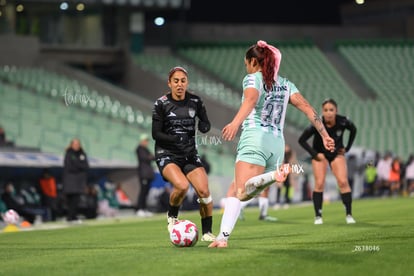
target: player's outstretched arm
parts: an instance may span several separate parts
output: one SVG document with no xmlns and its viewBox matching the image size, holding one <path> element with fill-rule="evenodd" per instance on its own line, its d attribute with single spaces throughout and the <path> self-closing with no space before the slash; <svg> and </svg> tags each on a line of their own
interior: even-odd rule
<svg viewBox="0 0 414 276">
<path fill-rule="evenodd" d="M 321 118 L 316 111 L 304 97 L 300 93 L 296 93 L 290 96 L 290 100 L 291 104 L 301 111 L 307 116 L 309 120 L 316 129 L 321 136 L 322 137 L 325 148 L 330 151 L 335 151 L 335 143 L 333 139 L 329 135 L 323 123 Z"/>
</svg>

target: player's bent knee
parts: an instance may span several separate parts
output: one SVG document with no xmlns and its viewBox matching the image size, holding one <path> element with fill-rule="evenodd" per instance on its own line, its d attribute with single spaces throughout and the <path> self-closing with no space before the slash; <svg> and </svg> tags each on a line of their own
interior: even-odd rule
<svg viewBox="0 0 414 276">
<path fill-rule="evenodd" d="M 206 205 L 212 202 L 212 198 L 211 195 L 205 198 L 198 198 L 197 202 L 198 201 L 201 205 L 202 204 Z"/>
</svg>

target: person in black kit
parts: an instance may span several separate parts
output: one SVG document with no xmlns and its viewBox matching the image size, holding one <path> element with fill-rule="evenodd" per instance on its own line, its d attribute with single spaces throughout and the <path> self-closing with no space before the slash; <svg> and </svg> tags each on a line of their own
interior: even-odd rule
<svg viewBox="0 0 414 276">
<path fill-rule="evenodd" d="M 172 187 L 169 202 L 169 207 L 167 216 L 168 230 L 170 232 L 174 223 L 178 220 L 178 213 L 191 183 L 194 188 L 200 204 L 200 208 L 202 235 L 201 240 L 210 242 L 214 241 L 215 237 L 212 233 L 212 222 L 213 204 L 208 185 L 208 176 L 198 153 L 195 142 L 196 127 L 201 133 L 207 133 L 210 129 L 210 124 L 204 104 L 200 97 L 187 91 L 188 81 L 188 72 L 182 67 L 175 67 L 170 70 L 168 78 L 168 85 L 171 91 L 157 99 L 154 104 L 152 120 L 152 135 L 155 141 L 155 152 L 156 162 L 160 172 L 165 180 L 171 183 Z M 197 124 L 196 116 L 199 119 Z"/>
<path fill-rule="evenodd" d="M 149 138 L 146 134 L 141 135 L 139 144 L 136 150 L 136 153 L 138 161 L 138 171 L 140 186 L 140 190 L 137 203 L 137 208 L 136 215 L 139 217 L 151 217 L 153 214 L 147 210 L 147 206 L 146 202 L 151 187 L 151 183 L 155 177 L 155 172 L 150 163 L 156 159 L 150 152 L 148 148 Z"/>
<path fill-rule="evenodd" d="M 326 151 L 316 129 L 312 126 L 307 127 L 301 135 L 299 139 L 299 144 L 312 156 L 312 164 L 315 181 L 315 185 L 312 198 L 315 212 L 315 219 L 314 224 L 323 224 L 322 215 L 323 194 L 328 164 L 329 165 L 337 181 L 340 191 L 341 196 L 346 212 L 346 221 L 348 224 L 355 223 L 352 213 L 352 192 L 348 180 L 345 153 L 350 150 L 355 138 L 357 130 L 353 122 L 346 117 L 337 114 L 337 103 L 332 99 L 326 99 L 322 104 L 322 115 L 323 123 L 329 134 L 335 141 L 335 150 L 332 152 Z M 343 142 L 343 135 L 346 130 L 350 131 L 348 143 L 345 148 Z M 312 147 L 309 145 L 307 140 L 314 135 Z"/>
<path fill-rule="evenodd" d="M 71 141 L 70 146 L 66 150 L 64 159 L 63 180 L 63 191 L 66 197 L 67 209 L 67 222 L 81 222 L 77 217 L 82 194 L 84 194 L 87 189 L 87 182 L 89 165 L 88 160 L 86 154 L 81 146 L 80 140 L 75 138 Z"/>
</svg>

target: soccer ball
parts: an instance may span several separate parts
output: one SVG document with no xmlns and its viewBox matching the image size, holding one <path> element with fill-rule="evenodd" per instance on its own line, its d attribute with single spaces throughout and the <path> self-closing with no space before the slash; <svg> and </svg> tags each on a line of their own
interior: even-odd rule
<svg viewBox="0 0 414 276">
<path fill-rule="evenodd" d="M 2 215 L 3 219 L 6 224 L 12 224 L 17 225 L 19 222 L 20 217 L 18 213 L 14 210 L 13 209 L 9 209 Z"/>
<path fill-rule="evenodd" d="M 173 227 L 170 233 L 170 239 L 173 245 L 177 246 L 178 247 L 191 247 L 195 245 L 197 243 L 198 239 L 198 229 L 195 223 L 192 222 L 188 220 L 178 220 L 173 226 Z"/>
</svg>

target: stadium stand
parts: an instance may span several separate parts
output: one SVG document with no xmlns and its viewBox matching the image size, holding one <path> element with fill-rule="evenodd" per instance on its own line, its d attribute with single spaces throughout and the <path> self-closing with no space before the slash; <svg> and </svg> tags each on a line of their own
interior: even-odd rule
<svg viewBox="0 0 414 276">
<path fill-rule="evenodd" d="M 142 110 L 135 109 L 128 105 L 122 104 L 117 99 L 101 94 L 76 80 L 49 71 L 42 68 L 24 68 L 9 66 L 2 66 L 0 77 L 0 93 L 5 100 L 1 101 L 0 110 L 3 125 L 12 139 L 19 145 L 39 149 L 44 152 L 62 154 L 70 139 L 78 136 L 90 156 L 110 160 L 120 160 L 128 162 L 132 165 L 136 163 L 135 148 L 140 133 L 151 133 L 151 114 Z M 217 175 L 233 173 L 231 167 L 233 154 L 228 147 L 215 147 L 214 143 L 205 143 L 202 137 L 198 137 L 201 152 L 205 152 L 209 159 L 217 159 L 223 161 L 217 163 L 215 170 Z"/>
<path fill-rule="evenodd" d="M 380 41 L 341 42 L 337 44 L 338 50 L 341 54 L 366 83 L 376 94 L 375 100 L 368 102 L 361 102 L 359 105 L 365 119 L 361 122 L 362 128 L 362 132 L 358 137 L 364 137 L 370 135 L 370 139 L 363 142 L 357 139 L 358 142 L 367 147 L 374 147 L 382 153 L 390 149 L 402 158 L 406 159 L 412 150 L 412 139 L 408 133 L 414 133 L 413 111 L 414 101 L 414 96 L 413 89 L 414 81 L 412 77 L 414 74 L 414 43 L 410 41 L 397 41 L 391 40 L 385 41 Z"/>
<path fill-rule="evenodd" d="M 158 54 L 148 54 L 143 53 L 134 55 L 134 62 L 145 70 L 146 70 L 158 75 L 160 78 L 165 79 L 166 70 L 175 66 L 182 66 L 188 69 L 191 75 L 191 80 L 189 84 L 189 89 L 195 91 L 202 93 L 206 96 L 211 98 L 217 101 L 222 102 L 232 108 L 238 108 L 240 101 L 239 95 L 231 89 L 225 86 L 222 80 L 218 81 L 204 74 L 194 65 L 194 60 L 187 61 L 184 59 L 167 53 L 162 55 Z"/>
<path fill-rule="evenodd" d="M 1 77 L 1 93 L 5 100 L 1 102 L 1 111 L 2 122 L 8 133 L 18 144 L 41 149 L 43 151 L 54 153 L 62 153 L 72 137 L 79 137 L 92 156 L 107 159 L 118 159 L 133 163 L 137 162 L 134 153 L 136 139 L 119 139 L 120 136 L 125 137 L 124 132 L 133 133 L 129 128 L 136 128 L 138 132 L 148 132 L 148 124 L 131 124 L 127 120 L 132 120 L 127 115 L 133 116 L 135 122 L 135 115 L 131 107 L 122 108 L 118 101 L 113 103 L 96 92 L 89 92 L 88 88 L 66 78 L 39 68 L 19 68 L 3 66 Z M 142 121 L 142 115 L 138 115 L 138 120 Z M 107 128 L 111 131 L 103 131 Z M 130 151 L 129 155 L 124 152 Z"/>
</svg>

